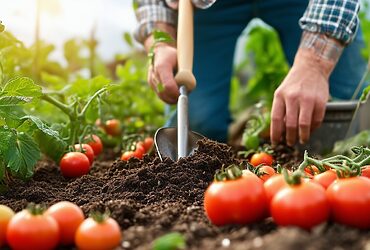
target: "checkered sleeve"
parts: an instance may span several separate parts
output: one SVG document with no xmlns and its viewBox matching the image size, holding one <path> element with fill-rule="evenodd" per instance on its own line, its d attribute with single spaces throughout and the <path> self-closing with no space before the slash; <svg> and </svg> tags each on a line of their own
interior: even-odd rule
<svg viewBox="0 0 370 250">
<path fill-rule="evenodd" d="M 359 0 L 310 0 L 307 8 L 303 16 L 300 20 L 299 23 L 302 29 L 313 32 L 323 33 L 344 43 L 349 44 L 355 36 L 359 23 L 358 14 L 360 6 Z"/>
<path fill-rule="evenodd" d="M 165 1 L 166 0 L 135 0 L 133 1 L 135 13 L 139 24 L 134 34 L 135 39 L 139 42 L 143 43 L 146 37 L 150 35 L 155 28 L 156 30 L 156 23 L 161 22 L 166 23 L 171 25 L 175 25 L 177 21 L 177 15 L 174 9 L 169 8 Z"/>
<path fill-rule="evenodd" d="M 177 14 L 176 10 L 178 6 L 178 0 L 133 0 L 133 4 L 137 20 L 138 20 L 139 24 L 134 34 L 136 40 L 142 43 L 144 42 L 145 38 L 151 34 L 153 30 L 157 28 L 155 23 L 160 22 L 175 26 L 177 22 Z M 192 0 L 194 6 L 198 8 L 205 9 L 211 6 L 216 0 Z"/>
</svg>

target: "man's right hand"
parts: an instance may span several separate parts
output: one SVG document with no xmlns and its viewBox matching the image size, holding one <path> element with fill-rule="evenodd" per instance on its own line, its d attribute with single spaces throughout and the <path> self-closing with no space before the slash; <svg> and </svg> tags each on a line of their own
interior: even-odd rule
<svg viewBox="0 0 370 250">
<path fill-rule="evenodd" d="M 178 86 L 174 78 L 174 73 L 176 69 L 177 65 L 177 49 L 169 44 L 165 43 L 157 43 L 154 48 L 154 53 L 153 64 L 149 66 L 148 73 L 148 82 L 151 87 L 161 99 L 165 102 L 169 104 L 176 104 L 179 94 Z M 148 52 L 153 43 L 154 45 L 154 40 L 152 36 L 146 38 L 145 45 Z"/>
</svg>

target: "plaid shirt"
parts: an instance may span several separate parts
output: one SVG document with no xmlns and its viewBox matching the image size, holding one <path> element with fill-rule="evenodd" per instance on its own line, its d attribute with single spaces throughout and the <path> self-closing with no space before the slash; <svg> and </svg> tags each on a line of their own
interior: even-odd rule
<svg viewBox="0 0 370 250">
<path fill-rule="evenodd" d="M 313 32 L 323 33 L 340 41 L 346 44 L 350 43 L 354 37 L 359 23 L 358 17 L 358 13 L 360 6 L 359 0 L 310 0 L 307 8 L 303 16 L 299 22 L 301 29 Z M 163 22 L 175 26 L 177 21 L 177 15 L 176 10 L 178 6 L 178 0 L 134 0 L 134 7 L 139 24 L 139 25 L 135 33 L 135 39 L 142 43 L 148 35 L 156 28 L 156 22 Z M 198 8 L 206 9 L 212 5 L 217 0 L 192 0 L 193 4 Z"/>
</svg>

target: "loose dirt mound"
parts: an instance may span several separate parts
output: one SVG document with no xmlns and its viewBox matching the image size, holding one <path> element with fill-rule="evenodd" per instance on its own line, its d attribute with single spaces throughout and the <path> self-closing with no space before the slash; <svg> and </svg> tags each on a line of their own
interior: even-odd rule
<svg viewBox="0 0 370 250">
<path fill-rule="evenodd" d="M 142 161 L 133 159 L 128 162 L 116 161 L 97 161 L 89 175 L 70 180 L 62 177 L 55 163 L 45 160 L 38 164 L 34 177 L 27 182 L 18 180 L 12 182 L 8 192 L 0 196 L 0 203 L 7 205 L 18 211 L 26 207 L 28 202 L 44 203 L 50 205 L 62 200 L 69 200 L 81 206 L 86 215 L 93 210 L 103 211 L 108 208 L 122 227 L 124 240 L 121 249 L 149 249 L 154 239 L 166 233 L 176 231 L 185 235 L 187 241 L 188 249 L 225 249 L 228 245 L 230 249 L 366 249 L 370 248 L 370 233 L 330 224 L 320 226 L 311 232 L 307 232 L 294 228 L 281 228 L 277 229 L 271 219 L 249 226 L 231 226 L 219 228 L 210 224 L 203 212 L 203 193 L 213 178 L 214 172 L 224 164 L 239 163 L 229 146 L 206 140 L 199 142 L 199 149 L 193 156 L 174 162 L 168 159 L 162 162 L 155 156 L 146 156 Z M 284 161 L 296 161 L 297 157 L 293 152 L 282 147 L 278 152 L 277 158 Z M 59 249 L 74 249 L 73 246 Z"/>
</svg>

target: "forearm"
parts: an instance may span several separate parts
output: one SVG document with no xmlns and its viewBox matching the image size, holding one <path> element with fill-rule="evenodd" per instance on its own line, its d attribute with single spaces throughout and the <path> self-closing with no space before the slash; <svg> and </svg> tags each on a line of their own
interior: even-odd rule
<svg viewBox="0 0 370 250">
<path fill-rule="evenodd" d="M 294 61 L 295 67 L 298 64 L 307 64 L 311 67 L 317 69 L 324 77 L 328 79 L 335 66 L 339 59 L 343 51 L 344 45 L 336 39 L 328 37 L 327 35 L 323 34 L 304 31 L 302 35 L 301 42 Z"/>
</svg>

